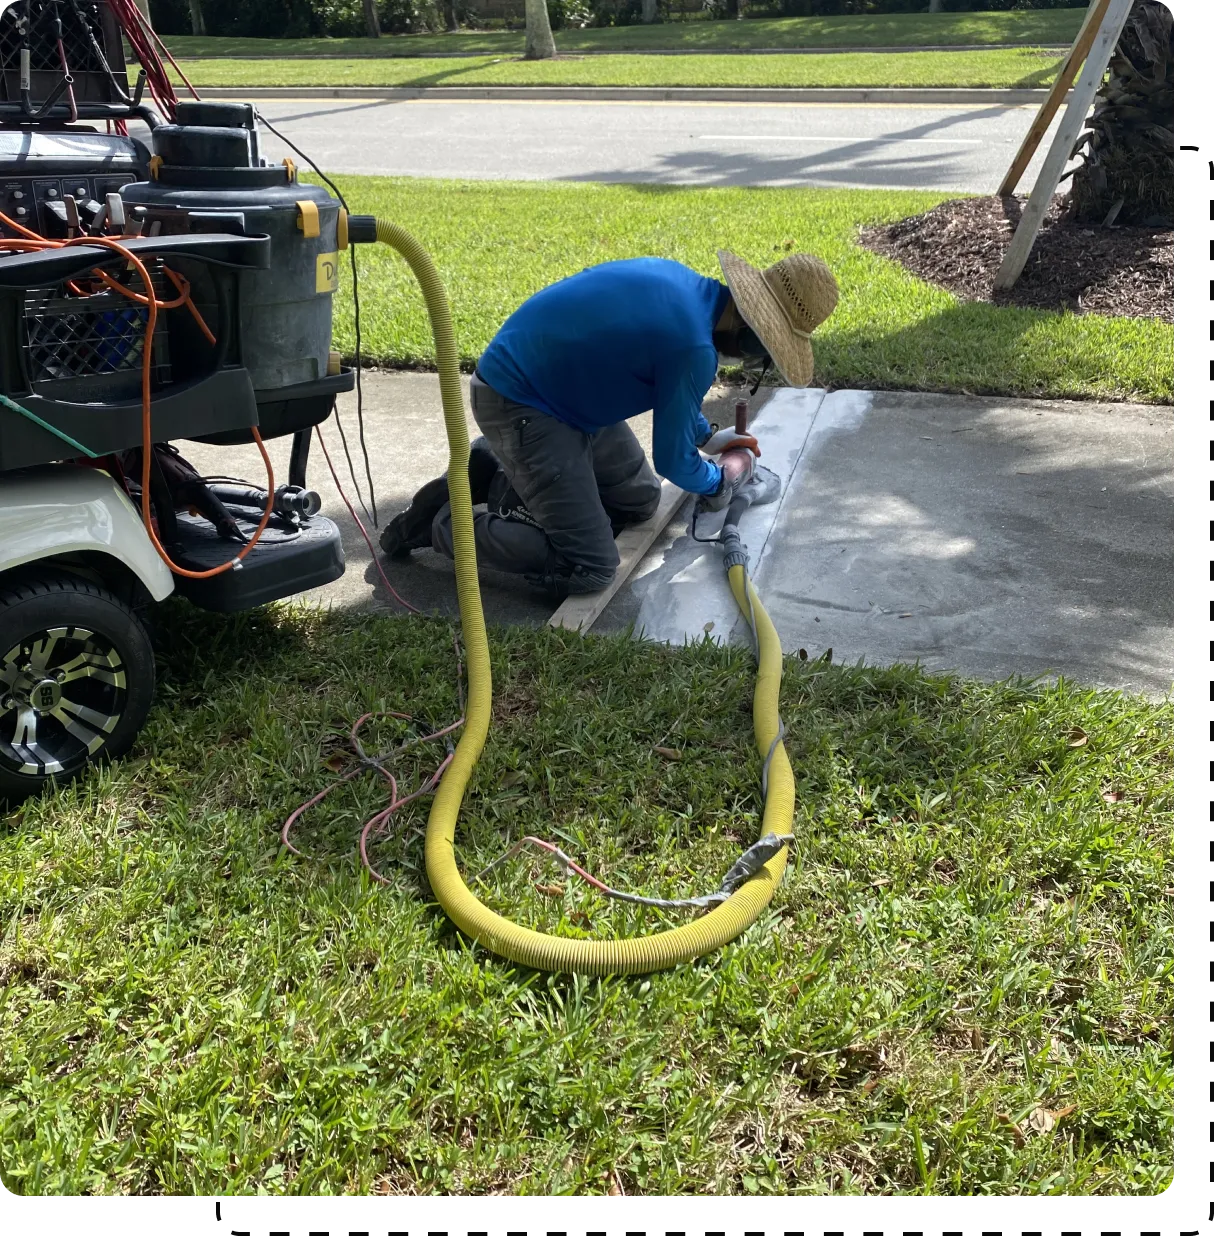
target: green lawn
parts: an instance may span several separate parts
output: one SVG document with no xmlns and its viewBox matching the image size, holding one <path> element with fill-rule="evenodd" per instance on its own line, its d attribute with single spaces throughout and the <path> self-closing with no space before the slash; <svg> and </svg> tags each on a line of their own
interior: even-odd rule
<svg viewBox="0 0 1214 1236">
<path fill-rule="evenodd" d="M 971 52 L 841 53 L 827 56 L 738 54 L 673 56 L 613 55 L 530 62 L 515 58 L 318 59 L 276 60 L 220 59 L 192 62 L 187 71 L 193 85 L 261 87 L 310 86 L 443 87 L 473 85 L 846 87 L 1048 87 L 1056 77 L 1061 63 L 1060 53 L 1035 47 Z"/>
<path fill-rule="evenodd" d="M 432 252 L 448 287 L 462 356 L 471 365 L 508 314 L 527 296 L 554 280 L 601 261 L 640 255 L 666 255 L 719 278 L 716 249 L 724 246 L 763 266 L 796 248 L 815 252 L 830 264 L 841 286 L 840 306 L 815 336 L 816 381 L 836 386 L 1171 401 L 1173 326 L 1160 320 L 1082 316 L 966 303 L 858 246 L 854 238 L 861 224 L 885 222 L 929 209 L 949 195 L 923 192 L 800 189 L 680 188 L 660 186 L 450 181 L 378 177 L 340 177 L 352 210 L 397 220 L 412 229 Z M 365 297 L 362 308 L 365 351 L 380 363 L 414 365 L 434 362 L 430 329 L 416 285 L 393 252 L 381 246 L 359 250 Z M 348 277 L 338 305 L 337 346 L 353 351 Z"/>
<path fill-rule="evenodd" d="M 1171 706 L 1071 686 L 983 685 L 902 669 L 847 668 L 789 658 L 782 707 L 798 786 L 797 847 L 771 912 L 724 952 L 650 979 L 577 980 L 527 973 L 469 946 L 434 907 L 422 876 L 421 805 L 374 852 L 392 887 L 370 885 L 352 847 L 358 824 L 381 800 L 370 781 L 332 797 L 296 833 L 309 861 L 283 854 L 276 836 L 286 814 L 333 779 L 334 741 L 367 708 L 406 708 L 436 724 L 458 711 L 449 626 L 439 619 L 327 617 L 284 609 L 227 619 L 179 607 L 162 635 L 160 700 L 133 757 L 9 818 L 0 839 L 0 1162 L 5 1185 L 23 1193 L 607 1192 L 615 1181 L 628 1193 L 1157 1193 L 1172 1175 Z M 667 894 L 711 888 L 758 825 L 760 761 L 750 736 L 751 657 L 747 651 L 515 629 L 493 632 L 496 719 L 461 820 L 457 849 L 465 871 L 475 871 L 525 830 L 553 838 L 616 884 Z M 649 932 L 672 918 L 608 906 L 523 858 L 484 891 L 491 905 L 552 931 Z"/>
<path fill-rule="evenodd" d="M 560 31 L 555 36 L 560 51 L 600 51 L 847 47 L 893 47 L 1000 44 L 1071 44 L 1085 12 L 1080 8 L 1039 11 L 788 18 L 735 21 L 704 21 Z M 388 36 L 377 40 L 362 38 L 268 39 L 168 36 L 164 39 L 174 55 L 225 57 L 243 55 L 345 55 L 404 56 L 456 51 L 470 53 L 522 53 L 523 33 L 462 31 L 457 35 Z"/>
</svg>

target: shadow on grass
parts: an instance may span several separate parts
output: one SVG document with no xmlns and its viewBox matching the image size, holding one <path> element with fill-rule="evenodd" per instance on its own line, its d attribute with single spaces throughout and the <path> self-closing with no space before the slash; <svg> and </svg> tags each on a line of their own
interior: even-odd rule
<svg viewBox="0 0 1214 1236">
<path fill-rule="evenodd" d="M 172 597 L 151 611 L 150 620 L 160 682 L 180 688 L 199 687 L 217 675 L 224 678 L 255 667 L 258 675 L 275 666 L 290 664 L 306 647 L 304 632 L 298 624 L 283 623 L 274 608 L 264 607 L 236 614 L 219 614 L 202 610 L 180 598 Z"/>
<path fill-rule="evenodd" d="M 1043 62 L 1040 68 L 1034 71 L 1027 73 L 1013 84 L 1011 88 L 1022 89 L 1034 88 L 1039 89 L 1047 89 L 1053 85 L 1061 69 L 1063 61 L 1058 55 L 1056 51 L 1043 51 L 1037 52 L 1041 57 Z"/>
<path fill-rule="evenodd" d="M 1149 351 L 1128 346 L 1137 342 L 1138 320 L 1083 316 L 974 301 L 961 302 L 890 332 L 861 321 L 849 329 L 824 329 L 815 337 L 816 381 L 831 387 L 948 392 L 967 394 L 1086 399 L 1101 397 L 1170 403 L 1172 389 L 1153 361 L 1158 358 L 1169 368 L 1172 357 L 1154 358 Z"/>
</svg>

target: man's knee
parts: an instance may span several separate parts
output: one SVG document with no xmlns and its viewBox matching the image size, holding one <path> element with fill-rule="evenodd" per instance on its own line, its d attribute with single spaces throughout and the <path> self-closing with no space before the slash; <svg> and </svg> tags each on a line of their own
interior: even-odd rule
<svg viewBox="0 0 1214 1236">
<path fill-rule="evenodd" d="M 651 484 L 647 487 L 647 491 L 642 504 L 638 510 L 639 520 L 643 521 L 652 518 L 657 511 L 660 502 L 662 491 L 661 483 L 654 477 Z"/>
<path fill-rule="evenodd" d="M 659 506 L 662 492 L 661 483 L 655 476 L 651 482 L 637 487 L 637 491 L 630 495 L 626 506 L 622 507 L 612 504 L 605 504 L 605 508 L 615 530 L 621 526 L 643 522 L 653 517 Z"/>
<path fill-rule="evenodd" d="M 616 567 L 611 567 L 576 565 L 568 576 L 568 593 L 573 594 L 584 594 L 598 592 L 608 587 L 615 577 Z"/>
</svg>

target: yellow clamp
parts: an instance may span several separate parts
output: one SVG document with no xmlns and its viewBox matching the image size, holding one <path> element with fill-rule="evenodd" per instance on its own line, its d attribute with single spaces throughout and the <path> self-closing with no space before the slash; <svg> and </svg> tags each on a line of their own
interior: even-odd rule
<svg viewBox="0 0 1214 1236">
<path fill-rule="evenodd" d="M 285 157 L 282 162 L 287 171 L 288 183 L 296 183 L 298 174 L 296 165 L 290 157 Z"/>
<path fill-rule="evenodd" d="M 299 213 L 296 223 L 302 232 L 305 238 L 316 238 L 320 236 L 320 222 L 318 206 L 314 201 L 306 200 L 302 200 L 295 202 Z"/>
<path fill-rule="evenodd" d="M 163 158 L 158 155 L 153 155 L 149 161 L 149 175 L 152 180 L 158 180 L 159 171 L 163 163 Z"/>
<path fill-rule="evenodd" d="M 349 245 L 348 228 L 348 213 L 344 207 L 339 207 L 337 223 L 337 238 L 336 242 L 338 251 L 343 251 L 347 249 Z"/>
</svg>

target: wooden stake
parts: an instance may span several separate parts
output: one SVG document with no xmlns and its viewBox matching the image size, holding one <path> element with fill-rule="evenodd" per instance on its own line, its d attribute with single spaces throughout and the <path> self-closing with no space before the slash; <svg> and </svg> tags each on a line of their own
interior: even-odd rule
<svg viewBox="0 0 1214 1236">
<path fill-rule="evenodd" d="M 997 192 L 1000 197 L 1012 195 L 1086 58 L 1090 51 L 1109 7 L 1110 0 L 1092 0 L 1072 46 L 1047 97 L 1041 105 L 1037 114 Z"/>
<path fill-rule="evenodd" d="M 567 597 L 547 622 L 550 627 L 585 631 L 589 629 L 636 567 L 655 540 L 669 522 L 688 494 L 669 481 L 664 480 L 657 510 L 650 520 L 624 528 L 615 540 L 620 556 L 620 564 L 610 585 L 600 592 Z"/>
<path fill-rule="evenodd" d="M 1134 0 L 1111 0 L 1094 43 L 1033 190 L 994 282 L 995 290 L 1007 290 L 1014 285 L 1024 268 L 1054 193 L 1072 153 Z"/>
</svg>

